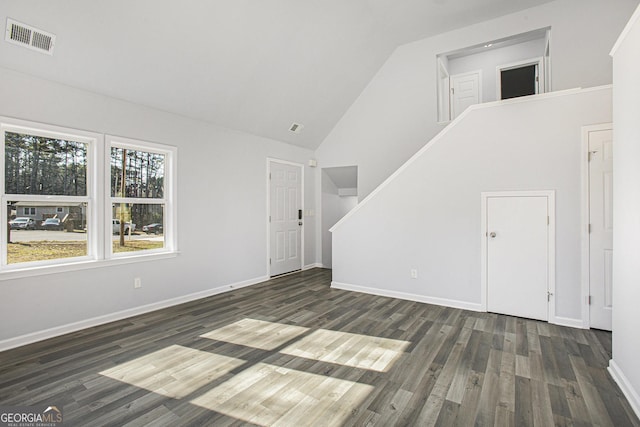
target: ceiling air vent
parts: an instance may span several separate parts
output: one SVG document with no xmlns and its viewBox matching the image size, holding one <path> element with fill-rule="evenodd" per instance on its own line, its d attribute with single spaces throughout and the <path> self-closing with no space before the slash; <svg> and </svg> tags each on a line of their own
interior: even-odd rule
<svg viewBox="0 0 640 427">
<path fill-rule="evenodd" d="M 290 127 L 289 130 L 292 132 L 297 134 L 301 132 L 304 126 L 301 124 L 297 123 L 293 123 Z"/>
<path fill-rule="evenodd" d="M 11 19 L 7 19 L 6 33 L 5 40 L 11 43 L 18 45 L 43 53 L 52 55 L 55 42 L 55 35 L 47 32 L 18 22 Z"/>
</svg>

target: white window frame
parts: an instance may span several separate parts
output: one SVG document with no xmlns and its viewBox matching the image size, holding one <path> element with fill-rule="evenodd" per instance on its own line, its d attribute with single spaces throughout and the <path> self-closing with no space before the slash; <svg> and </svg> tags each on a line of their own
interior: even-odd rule
<svg viewBox="0 0 640 427">
<path fill-rule="evenodd" d="M 0 281 L 62 272 L 96 268 L 114 265 L 175 257 L 177 253 L 177 209 L 176 194 L 177 172 L 177 147 L 118 137 L 92 132 L 0 116 L 0 204 L 0 238 L 6 239 L 8 224 L 7 201 L 23 201 L 57 203 L 61 206 L 73 203 L 86 203 L 87 239 L 87 256 L 42 261 L 7 264 L 7 244 L 0 245 Z M 111 203 L 119 198 L 110 198 L 110 152 L 112 144 L 139 150 L 165 154 L 164 199 L 140 199 L 124 198 L 126 203 L 154 203 L 159 200 L 165 205 L 164 218 L 164 248 L 158 249 L 112 254 L 112 242 Z M 71 140 L 88 144 L 87 155 L 87 196 L 64 196 L 5 194 L 5 135 L 6 131 Z"/>
<path fill-rule="evenodd" d="M 107 257 L 112 259 L 137 257 L 152 254 L 172 252 L 176 251 L 176 234 L 175 229 L 176 219 L 175 186 L 177 149 L 174 147 L 128 138 L 106 135 L 105 152 L 105 177 L 104 188 L 106 199 L 104 208 L 105 222 L 108 226 L 104 233 L 104 252 Z M 163 181 L 164 186 L 163 193 L 163 198 L 150 198 L 116 197 L 111 196 L 111 147 L 161 154 L 165 156 L 164 174 Z M 163 220 L 164 248 L 128 252 L 114 253 L 112 243 L 113 234 L 112 225 L 112 205 L 121 203 L 164 205 Z M 143 224 L 136 224 L 136 229 L 141 230 Z"/>
<path fill-rule="evenodd" d="M 545 62 L 543 56 L 529 59 L 496 66 L 496 98 L 498 101 L 502 100 L 501 72 L 525 67 L 535 65 L 536 67 L 536 75 L 535 94 L 546 93 L 546 88 L 545 77 L 546 73 L 545 68 Z"/>
<path fill-rule="evenodd" d="M 8 220 L 6 206 L 9 201 L 54 202 L 64 205 L 68 203 L 86 203 L 88 228 L 87 235 L 87 256 L 11 264 L 7 264 L 7 245 L 2 245 L 0 264 L 1 272 L 27 269 L 37 267 L 43 267 L 91 260 L 95 260 L 97 255 L 96 245 L 97 235 L 94 229 L 97 222 L 95 218 L 96 208 L 96 173 L 97 163 L 96 159 L 97 147 L 102 139 L 100 134 L 44 124 L 5 118 L 1 118 L 0 127 L 0 152 L 2 153 L 0 161 L 0 169 L 2 173 L 0 180 L 0 201 L 2 205 L 0 215 L 1 221 L 0 232 L 3 237 L 7 235 Z M 13 194 L 5 194 L 5 132 L 9 132 L 68 140 L 87 144 L 87 161 L 86 184 L 87 194 L 83 196 Z"/>
</svg>

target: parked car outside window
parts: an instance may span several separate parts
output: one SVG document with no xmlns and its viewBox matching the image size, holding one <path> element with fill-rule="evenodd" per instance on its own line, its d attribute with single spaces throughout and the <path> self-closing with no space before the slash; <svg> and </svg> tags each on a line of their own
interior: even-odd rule
<svg viewBox="0 0 640 427">
<path fill-rule="evenodd" d="M 63 229 L 63 225 L 61 223 L 59 218 L 48 218 L 42 223 L 41 228 L 45 230 L 57 230 L 59 231 Z"/>
<path fill-rule="evenodd" d="M 10 228 L 15 230 L 20 229 L 35 229 L 35 222 L 32 218 L 24 217 L 19 217 L 12 220 L 9 222 L 10 226 Z"/>
<path fill-rule="evenodd" d="M 163 231 L 163 224 L 159 223 L 154 223 L 143 226 L 142 231 L 148 234 L 161 234 Z"/>
<path fill-rule="evenodd" d="M 129 222 L 125 222 L 124 225 L 124 234 L 129 234 L 129 232 L 133 233 L 134 232 L 136 228 L 136 224 Z M 120 232 L 120 220 L 116 219 L 113 219 L 112 222 L 113 234 L 119 234 Z"/>
</svg>

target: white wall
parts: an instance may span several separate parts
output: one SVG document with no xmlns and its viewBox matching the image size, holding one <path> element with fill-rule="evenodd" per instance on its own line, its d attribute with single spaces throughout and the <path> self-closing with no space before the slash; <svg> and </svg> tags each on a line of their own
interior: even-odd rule
<svg viewBox="0 0 640 427">
<path fill-rule="evenodd" d="M 613 97 L 614 119 L 614 254 L 613 275 L 613 359 L 611 363 L 611 371 L 640 418 L 640 366 L 638 362 L 640 355 L 640 311 L 638 307 L 640 296 L 640 185 L 640 85 L 638 78 L 640 70 L 640 7 L 614 51 L 614 86 Z"/>
<path fill-rule="evenodd" d="M 478 70 L 482 70 L 482 102 L 489 102 L 497 100 L 497 67 L 508 64 L 520 61 L 543 57 L 545 52 L 546 45 L 544 36 L 541 38 L 501 48 L 488 50 L 488 51 L 449 60 L 449 71 L 451 75 L 460 74 Z"/>
<path fill-rule="evenodd" d="M 554 90 L 610 84 L 612 80 L 610 49 L 639 0 L 558 0 L 530 9 L 401 46 L 391 56 L 317 150 L 316 155 L 320 168 L 356 164 L 359 169 L 359 193 L 363 198 L 442 129 L 443 125 L 437 124 L 437 98 L 436 55 L 550 26 L 552 31 L 551 54 Z"/>
<path fill-rule="evenodd" d="M 348 196 L 340 195 L 341 191 L 324 169 L 322 172 L 322 216 L 322 238 L 325 243 L 322 247 L 322 264 L 324 268 L 332 268 L 332 255 L 331 234 L 328 230 L 334 225 L 346 214 L 358 204 L 358 197 L 354 195 Z"/>
<path fill-rule="evenodd" d="M 20 279 L 0 281 L 0 347 L 16 343 L 4 341 L 20 336 L 183 296 L 239 283 L 264 279 L 267 271 L 266 178 L 267 156 L 306 164 L 312 154 L 309 150 L 231 130 L 38 79 L 0 68 L 0 115 L 174 145 L 178 147 L 178 238 L 180 254 L 176 258 Z M 305 264 L 315 264 L 315 217 L 305 218 Z M 315 210 L 315 175 L 310 167 L 305 167 L 305 210 Z M 142 278 L 143 288 L 133 290 L 133 276 Z"/>
<path fill-rule="evenodd" d="M 413 157 L 409 164 L 362 202 L 336 226 L 333 235 L 333 280 L 354 289 L 472 309 L 481 309 L 481 192 L 521 190 L 556 190 L 556 262 L 555 323 L 581 325 L 581 126 L 611 121 L 611 89 L 606 87 L 593 90 L 574 91 L 570 94 L 549 94 L 497 103 L 474 106 L 456 121 L 439 137 Z M 410 279 L 410 269 L 418 269 L 418 279 Z"/>
</svg>

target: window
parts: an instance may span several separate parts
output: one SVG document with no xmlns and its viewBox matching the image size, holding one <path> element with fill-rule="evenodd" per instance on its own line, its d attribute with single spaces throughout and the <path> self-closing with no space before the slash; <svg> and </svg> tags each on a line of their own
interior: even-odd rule
<svg viewBox="0 0 640 427">
<path fill-rule="evenodd" d="M 93 173 L 93 148 L 96 143 L 96 137 L 85 133 L 74 133 L 46 126 L 32 128 L 3 124 L 4 180 L 2 201 L 10 220 L 14 219 L 22 204 L 24 214 L 34 215 L 37 210 L 55 212 L 55 206 L 77 207 L 79 215 L 65 218 L 65 222 L 45 221 L 20 230 L 11 223 L 7 229 L 9 243 L 3 247 L 1 267 L 18 264 L 49 263 L 56 260 L 71 258 L 80 260 L 91 258 L 87 229 L 80 229 L 87 211 L 93 208 L 93 193 L 88 176 Z M 51 233 L 43 234 L 37 228 Z M 64 228 L 69 233 L 62 233 Z"/>
<path fill-rule="evenodd" d="M 171 197 L 172 191 L 170 184 L 171 165 L 174 154 L 165 147 L 154 144 L 113 137 L 106 137 L 110 155 L 109 162 L 109 186 L 107 190 L 110 197 L 110 202 L 107 215 L 111 218 L 112 229 L 107 231 L 112 235 L 111 253 L 117 257 L 131 252 L 146 251 L 152 252 L 165 250 L 172 247 L 171 240 L 167 240 L 173 229 L 166 225 L 172 223 Z"/>
<path fill-rule="evenodd" d="M 4 118 L 0 117 L 2 164 L 3 173 L 0 188 L 3 207 L 0 228 L 7 244 L 2 246 L 0 272 L 29 271 L 35 267 L 76 265 L 149 255 L 175 252 L 175 237 L 174 174 L 176 148 L 122 138 L 106 137 L 99 134 Z"/>
<path fill-rule="evenodd" d="M 543 58 L 537 58 L 532 60 L 499 66 L 497 67 L 498 81 L 497 86 L 498 90 L 497 97 L 502 100 L 541 93 L 540 88 L 544 88 L 544 74 L 540 74 L 539 70 L 543 68 Z"/>
</svg>

